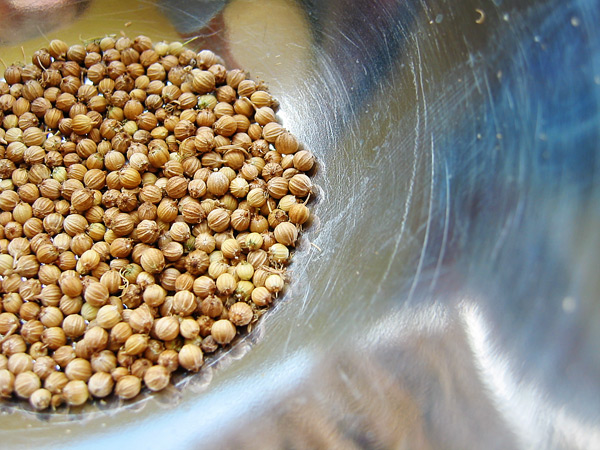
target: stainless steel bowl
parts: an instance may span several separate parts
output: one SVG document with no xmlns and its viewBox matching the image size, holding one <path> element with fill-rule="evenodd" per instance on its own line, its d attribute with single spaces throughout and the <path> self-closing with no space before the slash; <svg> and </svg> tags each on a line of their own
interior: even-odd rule
<svg viewBox="0 0 600 450">
<path fill-rule="evenodd" d="M 600 86 L 600 9 L 594 0 L 496 1 L 297 1 L 98 2 L 82 8 L 72 26 L 43 30 L 47 38 L 110 33 L 123 29 L 132 36 L 141 31 L 157 40 L 196 37 L 191 45 L 215 48 L 231 63 L 266 81 L 281 104 L 280 118 L 318 157 L 313 223 L 304 233 L 291 267 L 292 283 L 287 293 L 252 334 L 197 375 L 181 379 L 176 390 L 128 403 L 111 402 L 83 411 L 36 414 L 8 404 L 0 415 L 0 446 L 25 447 L 143 448 L 600 448 L 600 306 L 598 302 L 600 257 L 599 112 Z M 43 37 L 24 42 L 27 51 L 43 45 Z M 27 40 L 15 29 L 9 45 Z"/>
</svg>

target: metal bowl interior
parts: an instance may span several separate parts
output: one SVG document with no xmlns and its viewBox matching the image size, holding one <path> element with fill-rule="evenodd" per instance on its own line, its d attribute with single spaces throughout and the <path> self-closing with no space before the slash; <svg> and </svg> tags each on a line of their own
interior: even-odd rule
<svg viewBox="0 0 600 450">
<path fill-rule="evenodd" d="M 172 390 L 126 403 L 111 401 L 88 410 L 38 414 L 8 403 L 0 414 L 0 439 L 19 449 L 33 446 L 102 448 L 141 445 L 147 448 L 193 448 L 216 445 L 222 448 L 548 448 L 600 448 L 600 379 L 598 275 L 600 261 L 599 152 L 600 45 L 598 4 L 590 0 L 461 2 L 376 0 L 371 2 L 269 0 L 122 2 L 76 2 L 72 24 L 62 28 L 53 8 L 31 12 L 36 19 L 45 11 L 50 28 L 36 30 L 24 17 L 19 28 L 4 34 L 0 53 L 5 61 L 21 58 L 21 44 L 28 55 L 55 36 L 69 41 L 111 33 L 146 34 L 156 40 L 196 38 L 189 45 L 216 49 L 230 65 L 247 69 L 252 77 L 264 80 L 281 103 L 279 117 L 318 156 L 312 223 L 304 233 L 290 269 L 293 281 L 285 295 L 251 335 L 217 358 L 199 374 L 183 378 Z"/>
</svg>

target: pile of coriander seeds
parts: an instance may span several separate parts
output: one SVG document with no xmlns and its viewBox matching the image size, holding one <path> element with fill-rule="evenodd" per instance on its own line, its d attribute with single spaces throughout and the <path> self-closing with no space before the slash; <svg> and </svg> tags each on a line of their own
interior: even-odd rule
<svg viewBox="0 0 600 450">
<path fill-rule="evenodd" d="M 112 396 L 131 400 L 144 389 L 157 392 L 169 386 L 174 371 L 199 371 L 207 355 L 231 343 L 238 334 L 247 332 L 285 286 L 285 269 L 301 228 L 311 216 L 307 204 L 312 187 L 309 175 L 316 159 L 276 119 L 277 104 L 262 84 L 251 80 L 243 70 L 228 70 L 218 56 L 206 49 L 196 53 L 178 42 L 153 44 L 148 37 L 109 37 L 72 47 L 57 39 L 33 54 L 31 64 L 7 66 L 0 84 L 0 341 L 0 398 L 24 398 L 36 410 L 78 405 Z"/>
</svg>

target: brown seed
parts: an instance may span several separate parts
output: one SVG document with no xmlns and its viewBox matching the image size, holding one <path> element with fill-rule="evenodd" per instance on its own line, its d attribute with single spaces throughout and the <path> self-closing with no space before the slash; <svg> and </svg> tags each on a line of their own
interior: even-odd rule
<svg viewBox="0 0 600 450">
<path fill-rule="evenodd" d="M 299 203 L 294 203 L 289 209 L 289 218 L 291 222 L 300 225 L 306 223 L 310 216 L 310 212 L 308 208 L 304 205 Z"/>
<path fill-rule="evenodd" d="M 200 328 L 198 322 L 194 318 L 190 317 L 186 317 L 181 320 L 180 327 L 180 335 L 185 339 L 195 339 L 199 336 Z"/>
<path fill-rule="evenodd" d="M 294 246 L 298 236 L 298 231 L 295 225 L 289 222 L 282 222 L 275 227 L 274 232 L 275 239 L 280 243 L 287 246 Z"/>
<path fill-rule="evenodd" d="M 79 380 L 88 381 L 92 374 L 92 368 L 90 363 L 87 359 L 79 358 L 75 358 L 67 364 L 64 371 L 66 376 L 70 380 Z"/>
<path fill-rule="evenodd" d="M 284 131 L 276 138 L 275 143 L 275 147 L 278 152 L 282 154 L 292 154 L 296 153 L 299 147 L 299 144 L 295 136 L 291 133 L 287 131 Z"/>
<path fill-rule="evenodd" d="M 30 371 L 19 373 L 19 374 L 15 376 L 14 383 L 14 391 L 17 396 L 26 399 L 28 399 L 36 390 L 41 388 L 41 382 L 38 376 L 34 372 Z"/>
<path fill-rule="evenodd" d="M 129 336 L 131 336 L 133 333 L 131 326 L 126 322 L 119 322 L 111 329 L 110 336 L 110 341 L 120 346 L 121 344 L 125 343 Z"/>
<path fill-rule="evenodd" d="M 93 122 L 88 116 L 83 114 L 80 114 L 73 117 L 72 128 L 75 133 L 79 135 L 83 135 L 87 134 L 92 130 L 93 126 Z"/>
<path fill-rule="evenodd" d="M 113 305 L 103 305 L 98 311 L 96 318 L 96 323 L 101 327 L 107 329 L 111 329 L 121 321 L 121 315 L 117 306 Z"/>
<path fill-rule="evenodd" d="M 270 304 L 272 300 L 272 294 L 265 286 L 260 286 L 255 288 L 252 292 L 251 296 L 252 300 L 257 306 L 261 307 L 266 306 Z"/>
<path fill-rule="evenodd" d="M 56 326 L 54 327 L 50 327 L 45 330 L 44 331 L 41 336 L 41 341 L 51 349 L 56 349 L 62 346 L 67 342 L 67 338 L 64 331 L 61 327 Z"/>
<path fill-rule="evenodd" d="M 13 374 L 17 375 L 23 372 L 32 371 L 34 363 L 33 358 L 29 354 L 25 353 L 13 353 L 8 359 L 7 363 L 7 367 Z"/>
<path fill-rule="evenodd" d="M 203 354 L 201 349 L 197 346 L 193 344 L 185 344 L 181 349 L 178 356 L 179 364 L 180 365 L 187 370 L 192 372 L 196 372 L 200 369 L 203 364 Z"/>
<path fill-rule="evenodd" d="M 217 290 L 220 294 L 225 295 L 231 295 L 235 289 L 237 284 L 234 276 L 228 273 L 223 273 L 217 278 L 216 283 Z"/>
<path fill-rule="evenodd" d="M 71 314 L 66 317 L 63 321 L 62 326 L 66 336 L 70 338 L 76 338 L 83 335 L 87 326 L 84 319 L 81 315 L 77 314 Z"/>
<path fill-rule="evenodd" d="M 184 177 L 178 176 L 168 178 L 165 188 L 166 193 L 172 198 L 177 199 L 181 198 L 185 196 L 187 192 L 188 182 Z"/>
<path fill-rule="evenodd" d="M 143 299 L 146 304 L 151 307 L 157 307 L 163 304 L 166 298 L 167 294 L 164 288 L 156 284 L 152 284 L 145 289 L 143 293 Z"/>
<path fill-rule="evenodd" d="M 118 237 L 126 236 L 132 232 L 136 224 L 130 214 L 118 213 L 111 222 L 109 226 L 110 228 L 115 234 Z"/>
<path fill-rule="evenodd" d="M 54 371 L 48 375 L 44 382 L 44 388 L 51 392 L 53 394 L 57 394 L 61 393 L 63 389 L 67 384 L 69 380 L 66 375 L 62 372 L 58 371 Z"/>
<path fill-rule="evenodd" d="M 139 355 L 145 351 L 147 347 L 148 343 L 148 336 L 141 334 L 134 334 L 129 337 L 125 343 L 124 348 L 126 354 L 134 356 Z"/>
<path fill-rule="evenodd" d="M 63 368 L 71 361 L 76 358 L 76 353 L 72 346 L 68 345 L 64 345 L 56 349 L 52 355 L 53 358 L 60 367 Z"/>
<path fill-rule="evenodd" d="M 42 334 L 44 330 L 44 326 L 41 322 L 37 320 L 31 319 L 22 325 L 20 333 L 26 343 L 31 344 L 40 341 Z"/>
<path fill-rule="evenodd" d="M 214 172 L 210 174 L 206 183 L 207 189 L 211 194 L 219 196 L 223 195 L 229 190 L 230 180 L 221 172 Z"/>
<path fill-rule="evenodd" d="M 141 182 L 141 176 L 139 172 L 133 168 L 129 167 L 126 167 L 119 172 L 119 180 L 124 188 L 129 189 L 133 189 L 139 186 Z"/>
<path fill-rule="evenodd" d="M 289 190 L 291 194 L 300 197 L 305 197 L 311 192 L 312 188 L 312 184 L 309 177 L 304 174 L 297 174 L 292 177 L 289 182 Z"/>
<path fill-rule="evenodd" d="M 247 303 L 243 302 L 237 302 L 230 307 L 229 312 L 229 319 L 234 325 L 239 326 L 243 326 L 249 324 L 253 317 L 253 312 L 251 307 Z"/>
<path fill-rule="evenodd" d="M 151 273 L 159 273 L 164 269 L 165 265 L 165 256 L 161 250 L 153 248 L 150 248 L 143 253 L 140 260 L 140 264 L 145 271 Z"/>
<path fill-rule="evenodd" d="M 165 341 L 169 341 L 174 339 L 178 336 L 179 332 L 179 321 L 174 317 L 162 317 L 158 319 L 154 322 L 153 329 L 153 333 L 156 337 L 158 339 Z"/>
<path fill-rule="evenodd" d="M 36 358 L 33 367 L 33 371 L 40 379 L 44 380 L 51 374 L 56 371 L 56 363 L 52 357 L 48 356 L 40 356 Z"/>
<path fill-rule="evenodd" d="M 207 221 L 208 225 L 213 231 L 217 232 L 221 232 L 226 231 L 230 223 L 230 215 L 225 209 L 221 208 L 216 208 L 210 212 L 207 217 Z"/>
<path fill-rule="evenodd" d="M 15 378 L 13 373 L 6 369 L 0 369 L 0 398 L 10 398 L 14 390 Z"/>
<path fill-rule="evenodd" d="M 84 335 L 84 340 L 89 349 L 93 352 L 97 352 L 105 349 L 108 343 L 108 332 L 100 326 L 93 326 L 86 331 Z"/>
<path fill-rule="evenodd" d="M 221 315 L 223 311 L 223 304 L 220 298 L 214 295 L 209 295 L 203 300 L 202 300 L 200 308 L 202 314 L 207 316 L 211 318 L 215 318 Z"/>
<path fill-rule="evenodd" d="M 110 245 L 110 255 L 116 258 L 126 258 L 131 252 L 133 248 L 133 241 L 128 238 L 116 238 Z"/>
<path fill-rule="evenodd" d="M 196 309 L 198 305 L 197 299 L 193 293 L 189 291 L 182 291 L 176 292 L 173 298 L 173 312 L 182 316 L 187 316 L 193 313 Z"/>
<path fill-rule="evenodd" d="M 84 293 L 84 299 L 91 305 L 98 308 L 105 305 L 108 301 L 110 295 L 107 287 L 103 284 L 97 281 L 93 281 L 86 286 Z"/>
<path fill-rule="evenodd" d="M 226 345 L 232 341 L 236 334 L 236 329 L 234 324 L 227 319 L 222 319 L 217 321 L 212 325 L 211 332 L 212 337 L 214 338 L 216 342 L 222 345 Z"/>
<path fill-rule="evenodd" d="M 160 391 L 164 389 L 169 385 L 170 379 L 170 374 L 169 370 L 165 367 L 161 365 L 156 365 L 151 367 L 145 372 L 144 377 L 144 383 L 151 391 L 156 392 Z"/>
<path fill-rule="evenodd" d="M 110 373 L 100 371 L 95 373 L 89 378 L 88 383 L 88 387 L 89 393 L 93 396 L 97 398 L 104 398 L 111 394 L 113 390 L 114 384 L 113 378 Z"/>
<path fill-rule="evenodd" d="M 80 295 L 83 289 L 83 286 L 79 277 L 77 276 L 71 276 L 65 277 L 61 276 L 59 279 L 59 284 L 62 292 L 66 295 L 72 297 L 76 297 Z"/>
<path fill-rule="evenodd" d="M 47 409 L 50 405 L 52 394 L 46 389 L 41 388 L 34 391 L 30 396 L 29 401 L 31 405 L 35 410 L 40 411 Z"/>
<path fill-rule="evenodd" d="M 139 393 L 141 389 L 141 381 L 138 377 L 131 375 L 125 375 L 118 380 L 115 386 L 114 392 L 119 398 L 127 400 L 136 397 Z"/>
<path fill-rule="evenodd" d="M 129 317 L 129 324 L 133 330 L 143 334 L 147 333 L 151 330 L 154 319 L 146 304 L 132 310 L 132 311 Z"/>
<path fill-rule="evenodd" d="M 71 406 L 78 406 L 83 405 L 87 401 L 89 397 L 89 393 L 87 385 L 84 381 L 80 380 L 71 380 L 64 386 L 63 391 L 63 397 L 67 404 Z"/>
</svg>

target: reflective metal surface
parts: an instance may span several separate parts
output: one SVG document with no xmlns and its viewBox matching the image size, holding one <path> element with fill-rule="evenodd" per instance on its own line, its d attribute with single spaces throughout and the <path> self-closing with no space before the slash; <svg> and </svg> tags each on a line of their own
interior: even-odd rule
<svg viewBox="0 0 600 450">
<path fill-rule="evenodd" d="M 111 403 L 89 411 L 40 415 L 8 407 L 0 418 L 0 447 L 22 448 L 33 446 L 98 448 L 136 446 L 147 448 L 600 448 L 600 315 L 598 271 L 600 264 L 599 143 L 600 56 L 599 7 L 593 0 L 505 1 L 344 1 L 239 0 L 228 2 L 131 2 L 103 12 L 95 1 L 81 17 L 113 31 L 131 20 L 129 35 L 141 29 L 155 39 L 172 38 L 174 28 L 184 36 L 199 35 L 193 45 L 217 48 L 228 61 L 265 80 L 281 103 L 280 118 L 318 157 L 313 223 L 304 234 L 291 269 L 293 280 L 289 291 L 256 331 L 197 376 L 184 378 L 173 391 L 125 404 Z M 139 8 L 148 9 L 153 18 L 149 26 Z M 163 24 L 165 7 L 172 24 Z M 61 38 L 61 28 L 50 33 Z"/>
</svg>

